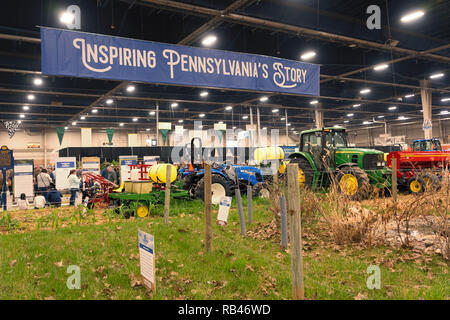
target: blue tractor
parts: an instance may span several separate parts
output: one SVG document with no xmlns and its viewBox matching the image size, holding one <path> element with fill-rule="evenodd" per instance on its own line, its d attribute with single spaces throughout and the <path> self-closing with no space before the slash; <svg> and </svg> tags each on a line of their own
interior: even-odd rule
<svg viewBox="0 0 450 320">
<path fill-rule="evenodd" d="M 261 170 L 256 167 L 249 166 L 231 165 L 219 163 L 214 163 L 211 170 L 212 176 L 211 192 L 212 190 L 212 202 L 217 204 L 223 196 L 232 196 L 237 189 L 246 192 L 248 184 L 252 186 L 252 194 L 255 196 L 266 196 L 268 193 Z M 191 197 L 204 199 L 204 170 L 201 159 L 202 155 L 202 147 L 200 138 L 194 138 L 191 140 L 190 157 L 190 162 L 188 167 L 183 167 L 179 169 L 178 174 L 183 182 L 183 188 L 189 191 Z M 199 140 L 199 146 L 195 148 L 195 140 Z"/>
</svg>

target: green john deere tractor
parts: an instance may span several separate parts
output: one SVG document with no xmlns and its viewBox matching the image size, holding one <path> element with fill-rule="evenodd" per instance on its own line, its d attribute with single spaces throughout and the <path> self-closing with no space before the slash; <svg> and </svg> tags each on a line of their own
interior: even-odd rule
<svg viewBox="0 0 450 320">
<path fill-rule="evenodd" d="M 391 170 L 386 167 L 383 152 L 377 150 L 348 147 L 346 128 L 332 128 L 327 128 L 308 130 L 301 132 L 299 151 L 289 154 L 290 163 L 297 163 L 299 167 L 299 182 L 301 187 L 306 186 L 317 188 L 327 187 L 333 184 L 337 187 L 338 191 L 343 193 L 354 199 L 363 199 L 367 197 L 373 185 L 378 188 L 383 188 L 390 187 L 390 182 Z"/>
</svg>

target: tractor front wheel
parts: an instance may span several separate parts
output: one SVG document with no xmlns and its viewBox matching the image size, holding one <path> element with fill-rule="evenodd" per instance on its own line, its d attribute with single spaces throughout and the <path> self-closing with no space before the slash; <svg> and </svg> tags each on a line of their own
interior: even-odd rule
<svg viewBox="0 0 450 320">
<path fill-rule="evenodd" d="M 314 172 L 310 164 L 306 159 L 302 158 L 294 158 L 289 162 L 295 164 L 293 163 L 298 164 L 298 170 L 299 182 L 300 188 L 307 187 L 311 187 L 313 183 L 313 180 Z"/>
<path fill-rule="evenodd" d="M 365 171 L 364 171 L 358 167 L 345 167 L 338 170 L 336 178 L 337 186 L 338 191 L 349 197 L 353 200 L 365 199 L 368 195 L 370 188 L 370 184 L 369 179 Z"/>
<path fill-rule="evenodd" d="M 231 195 L 230 188 L 228 181 L 222 176 L 217 174 L 213 174 L 211 178 L 212 179 L 211 184 L 212 204 L 219 204 L 222 197 Z M 204 198 L 204 176 L 199 181 L 196 187 L 195 192 L 196 197 L 203 200 Z"/>
<path fill-rule="evenodd" d="M 425 186 L 424 180 L 420 177 L 416 176 L 417 177 L 413 177 L 408 180 L 407 185 L 408 189 L 411 194 L 419 194 L 423 192 L 424 192 Z"/>
</svg>

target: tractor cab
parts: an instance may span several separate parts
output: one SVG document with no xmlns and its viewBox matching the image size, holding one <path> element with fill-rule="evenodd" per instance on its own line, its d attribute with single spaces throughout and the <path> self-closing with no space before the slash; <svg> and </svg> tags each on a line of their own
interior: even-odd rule
<svg viewBox="0 0 450 320">
<path fill-rule="evenodd" d="M 416 140 L 413 142 L 412 151 L 442 151 L 442 147 L 439 139 L 435 138 L 431 139 L 424 139 Z"/>
</svg>

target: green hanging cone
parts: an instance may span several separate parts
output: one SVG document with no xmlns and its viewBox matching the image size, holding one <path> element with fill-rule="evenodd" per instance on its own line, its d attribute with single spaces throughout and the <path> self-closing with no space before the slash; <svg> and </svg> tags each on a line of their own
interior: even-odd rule
<svg viewBox="0 0 450 320">
<path fill-rule="evenodd" d="M 63 127 L 57 127 L 56 130 L 58 137 L 60 145 L 62 144 L 63 139 L 65 131 L 65 128 Z"/>
<path fill-rule="evenodd" d="M 107 128 L 106 131 L 109 142 L 110 145 L 112 143 L 112 139 L 114 134 L 114 128 Z"/>
<path fill-rule="evenodd" d="M 162 136 L 163 140 L 163 144 L 165 145 L 167 136 L 169 131 L 168 129 L 160 129 Z"/>
</svg>

